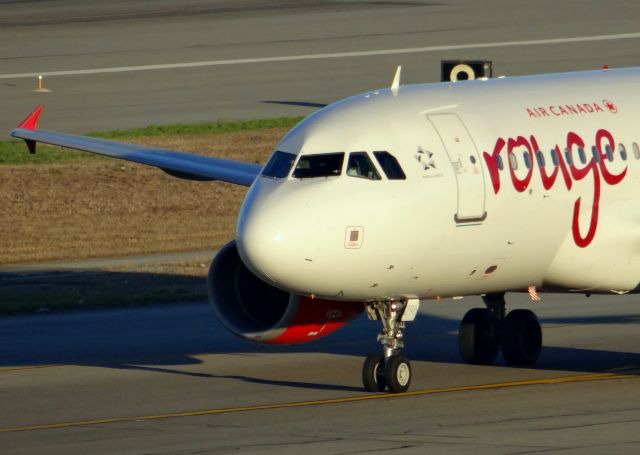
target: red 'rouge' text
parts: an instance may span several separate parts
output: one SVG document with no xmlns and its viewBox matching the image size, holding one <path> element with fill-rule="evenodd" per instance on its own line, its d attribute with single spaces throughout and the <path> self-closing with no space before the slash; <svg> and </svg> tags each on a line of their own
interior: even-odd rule
<svg viewBox="0 0 640 455">
<path fill-rule="evenodd" d="M 582 149 L 582 153 L 586 156 L 584 140 L 577 134 L 573 132 L 566 133 L 566 148 L 573 158 L 568 164 L 558 145 L 554 147 L 557 164 L 549 174 L 536 156 L 541 149 L 535 136 L 510 138 L 497 138 L 492 153 L 484 152 L 483 154 L 495 194 L 499 193 L 501 187 L 499 163 L 501 153 L 506 149 L 507 157 L 516 150 L 528 155 L 531 164 L 528 168 L 526 175 L 519 177 L 516 173 L 511 159 L 504 160 L 508 163 L 511 181 L 516 191 L 523 192 L 529 188 L 533 177 L 534 167 L 533 163 L 537 163 L 542 185 L 545 190 L 550 190 L 559 179 L 570 192 L 574 182 L 581 181 L 591 175 L 593 182 L 593 195 L 589 227 L 586 233 L 581 232 L 579 221 L 582 208 L 581 196 L 575 200 L 573 210 L 572 232 L 574 240 L 577 246 L 583 248 L 588 246 L 593 240 L 596 234 L 599 216 L 599 206 L 602 181 L 608 185 L 613 186 L 619 183 L 626 177 L 627 167 L 618 174 L 611 173 L 607 167 L 608 160 L 606 151 L 614 150 L 615 142 L 611 132 L 601 129 L 596 132 L 595 139 L 596 155 L 588 154 L 591 158 L 581 167 L 575 166 L 576 158 L 574 151 Z"/>
</svg>

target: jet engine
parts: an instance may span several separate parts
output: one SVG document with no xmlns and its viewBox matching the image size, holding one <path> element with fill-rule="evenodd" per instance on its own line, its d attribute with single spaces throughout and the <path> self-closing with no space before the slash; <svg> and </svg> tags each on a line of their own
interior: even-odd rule
<svg viewBox="0 0 640 455">
<path fill-rule="evenodd" d="M 346 302 L 325 300 L 292 294 L 266 283 L 256 276 L 244 265 L 237 251 L 236 242 L 232 241 L 223 247 L 215 257 L 209 270 L 207 287 L 210 302 L 223 325 L 234 334 L 250 341 L 268 344 L 300 344 L 318 339 L 340 328 L 358 316 L 364 309 L 363 302 Z"/>
</svg>

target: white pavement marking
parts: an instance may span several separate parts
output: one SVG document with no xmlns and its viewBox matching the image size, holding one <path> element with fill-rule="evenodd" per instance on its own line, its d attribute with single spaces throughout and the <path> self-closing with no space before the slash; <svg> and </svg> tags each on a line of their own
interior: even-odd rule
<svg viewBox="0 0 640 455">
<path fill-rule="evenodd" d="M 635 39 L 640 38 L 640 33 L 618 34 L 532 40 L 464 44 L 378 50 L 317 54 L 310 54 L 255 58 L 220 60 L 133 66 L 71 70 L 32 73 L 0 74 L 0 79 L 30 78 L 40 76 L 62 76 L 85 75 L 139 71 L 174 69 L 261 63 L 327 59 L 389 55 L 471 49 L 478 49 L 500 47 L 531 46 L 542 45 L 576 43 L 615 40 Z"/>
</svg>

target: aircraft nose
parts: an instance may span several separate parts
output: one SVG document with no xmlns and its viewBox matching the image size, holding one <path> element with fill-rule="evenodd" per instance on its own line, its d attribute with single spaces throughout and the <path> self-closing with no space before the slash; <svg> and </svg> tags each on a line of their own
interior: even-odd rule
<svg viewBox="0 0 640 455">
<path fill-rule="evenodd" d="M 308 201 L 293 192 L 281 191 L 269 181 L 252 187 L 241 209 L 237 227 L 237 243 L 239 254 L 247 267 L 264 280 L 291 291 L 303 288 L 302 278 L 309 273 L 317 253 L 319 229 L 317 227 L 317 217 Z"/>
</svg>

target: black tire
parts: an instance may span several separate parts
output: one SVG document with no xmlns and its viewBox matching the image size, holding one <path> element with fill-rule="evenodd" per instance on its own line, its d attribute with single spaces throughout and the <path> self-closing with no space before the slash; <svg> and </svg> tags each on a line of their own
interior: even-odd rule
<svg viewBox="0 0 640 455">
<path fill-rule="evenodd" d="M 487 365 L 495 362 L 499 351 L 499 343 L 496 331 L 495 323 L 491 313 L 488 309 L 480 308 L 473 308 L 466 313 L 460 325 L 458 336 L 459 351 L 462 358 L 466 363 Z"/>
<path fill-rule="evenodd" d="M 542 345 L 542 330 L 538 319 L 534 313 L 530 310 L 518 309 L 510 312 L 503 321 L 501 340 L 501 346 L 503 357 L 508 364 L 514 366 L 531 366 L 536 362 L 540 354 Z"/>
<path fill-rule="evenodd" d="M 382 355 L 370 355 L 365 359 L 362 370 L 362 379 L 364 387 L 367 392 L 381 392 L 385 390 L 386 386 L 386 382 L 384 376 L 384 364 Z"/>
<path fill-rule="evenodd" d="M 398 354 L 385 359 L 384 372 L 384 376 L 389 392 L 394 393 L 403 393 L 408 390 L 411 382 L 411 367 L 409 361 L 402 355 Z"/>
</svg>

